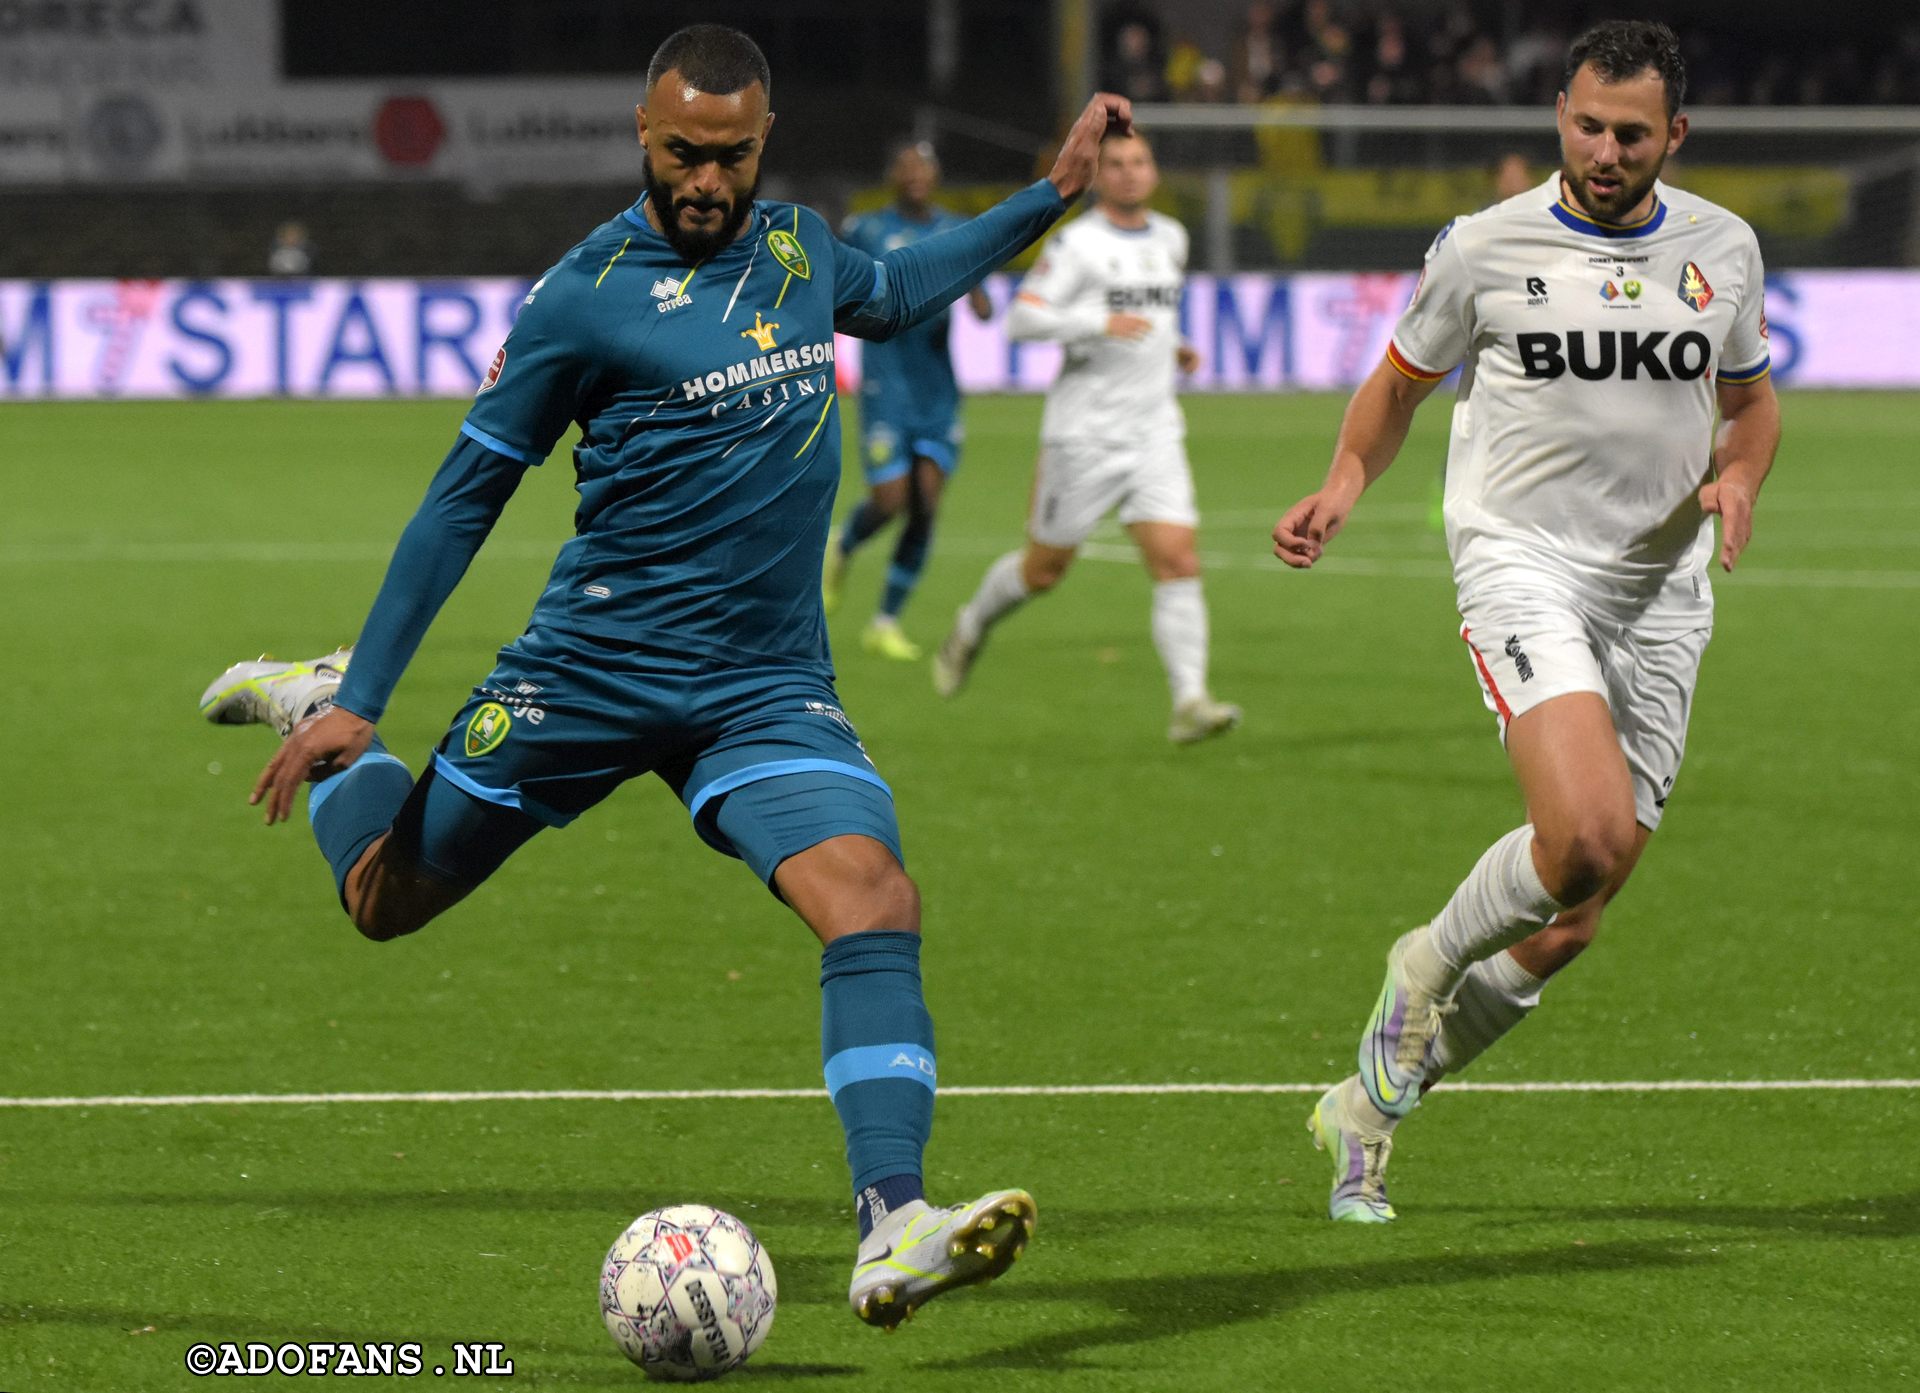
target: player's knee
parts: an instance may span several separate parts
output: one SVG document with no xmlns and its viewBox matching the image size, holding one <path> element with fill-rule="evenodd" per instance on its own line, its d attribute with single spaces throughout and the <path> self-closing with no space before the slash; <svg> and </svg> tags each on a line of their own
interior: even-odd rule
<svg viewBox="0 0 1920 1393">
<path fill-rule="evenodd" d="M 1547 887 L 1563 904 L 1577 905 L 1601 893 L 1628 862 L 1634 845 L 1634 825 L 1631 817 L 1594 810 L 1583 815 L 1567 827 L 1548 834 L 1543 838 Z"/>
<path fill-rule="evenodd" d="M 348 876 L 342 895 L 343 906 L 357 930 L 370 941 L 384 942 L 416 932 L 464 895 L 464 890 L 417 873 L 407 873 L 398 866 L 390 842 L 377 843 Z"/>
<path fill-rule="evenodd" d="M 888 858 L 866 860 L 843 878 L 829 931 L 833 937 L 874 930 L 919 932 L 921 903 L 917 887 L 898 862 Z"/>
<path fill-rule="evenodd" d="M 431 913 L 417 912 L 399 912 L 380 908 L 363 901 L 348 906 L 349 917 L 363 937 L 376 942 L 389 941 L 415 932 L 424 926 L 433 917 Z"/>
<path fill-rule="evenodd" d="M 898 862 L 889 859 L 871 863 L 865 883 L 860 888 L 859 900 L 867 907 L 861 918 L 869 920 L 861 927 L 903 929 L 918 932 L 920 921 L 921 903 L 917 885 Z"/>
<path fill-rule="evenodd" d="M 1202 570 L 1197 552 L 1187 549 L 1158 555 L 1149 558 L 1149 571 L 1156 583 L 1197 578 Z"/>
<path fill-rule="evenodd" d="M 1030 593 L 1044 593 L 1057 586 L 1064 577 L 1071 563 L 1071 556 L 1051 552 L 1036 554 L 1030 551 L 1024 556 L 1022 570 L 1023 580 Z"/>
</svg>

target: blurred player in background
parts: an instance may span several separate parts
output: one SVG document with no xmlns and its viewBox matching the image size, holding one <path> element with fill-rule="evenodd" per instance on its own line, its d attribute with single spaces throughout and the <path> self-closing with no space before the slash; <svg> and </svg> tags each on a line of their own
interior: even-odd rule
<svg viewBox="0 0 1920 1393">
<path fill-rule="evenodd" d="M 847 519 L 827 557 L 823 594 L 829 614 L 836 608 L 853 553 L 891 520 L 905 512 L 878 610 L 861 635 L 864 649 L 895 660 L 917 661 L 922 653 L 901 629 L 899 618 L 927 562 L 942 487 L 957 468 L 963 432 L 959 417 L 960 396 L 949 352 L 950 315 L 944 312 L 888 341 L 874 343 L 862 352 L 860 406 L 863 469 L 868 493 Z M 940 172 L 932 147 L 922 143 L 903 146 L 890 163 L 889 176 L 896 200 L 891 208 L 849 219 L 841 233 L 842 241 L 878 257 L 965 221 L 932 203 Z M 970 309 L 982 322 L 992 315 L 992 304 L 977 286 L 966 295 Z"/>
<path fill-rule="evenodd" d="M 891 1328 L 932 1296 L 1004 1272 L 1032 1233 L 1034 1204 L 1023 1190 L 1002 1190 L 948 1210 L 925 1203 L 921 1157 L 932 1123 L 936 1058 L 920 981 L 919 892 L 903 870 L 892 796 L 865 753 L 835 694 L 818 582 L 842 463 L 832 378 L 834 331 L 884 339 L 930 317 L 1043 232 L 1091 181 L 1101 135 L 1129 119 L 1124 100 L 1096 97 L 1071 132 L 1051 174 L 965 225 L 877 258 L 838 242 L 815 212 L 755 197 L 771 120 L 767 61 L 746 35 L 718 25 L 696 25 L 672 35 L 653 56 L 638 121 L 647 190 L 635 204 L 594 231 L 533 286 L 420 510 L 406 527 L 355 649 L 305 663 L 238 663 L 208 688 L 201 709 L 214 722 L 273 724 L 286 739 L 254 785 L 270 822 L 285 818 L 307 778 L 312 829 L 355 926 L 375 941 L 410 934 L 462 899 L 543 828 L 566 825 L 629 779 L 652 771 L 686 803 L 695 831 L 715 849 L 743 859 L 822 941 L 824 1077 L 846 1133 L 860 1239 L 848 1299 L 861 1320 Z M 563 548 L 529 626 L 472 694 L 417 782 L 374 729 L 403 670 L 520 480 L 576 421 L 577 533 Z"/>
<path fill-rule="evenodd" d="M 1188 254 L 1188 234 L 1180 224 L 1148 207 L 1159 177 L 1151 146 L 1138 132 L 1110 136 L 1101 146 L 1094 209 L 1062 230 L 1021 285 L 1007 320 L 1008 335 L 1016 340 L 1061 342 L 1064 352 L 1059 376 L 1047 394 L 1027 545 L 994 561 L 934 658 L 934 682 L 942 696 L 952 696 L 963 686 L 991 628 L 1029 598 L 1057 586 L 1097 523 L 1117 508 L 1153 579 L 1151 631 L 1172 690 L 1169 738 L 1186 744 L 1229 730 L 1241 720 L 1240 708 L 1214 700 L 1208 689 L 1208 619 L 1196 549 L 1198 516 L 1184 440 L 1185 421 L 1176 397 L 1176 372 L 1197 368 L 1198 354 L 1178 336 L 1178 312 Z"/>
<path fill-rule="evenodd" d="M 1326 1093 L 1308 1123 L 1316 1142 L 1333 1152 L 1332 1218 L 1365 1222 L 1393 1219 L 1383 1177 L 1395 1127 L 1435 1082 L 1462 1069 L 1533 1010 L 1545 980 L 1582 952 L 1657 827 L 1680 766 L 1697 672 L 1713 623 L 1711 514 L 1721 516 L 1720 563 L 1730 572 L 1751 537 L 1752 508 L 1780 440 L 1779 407 L 1770 383 L 1761 255 L 1752 230 L 1734 214 L 1657 180 L 1686 135 L 1684 67 L 1675 35 L 1663 24 L 1612 21 L 1584 33 L 1570 48 L 1558 110 L 1563 166 L 1542 186 L 1443 228 L 1383 361 L 1349 404 L 1324 486 L 1286 512 L 1274 530 L 1276 555 L 1295 568 L 1311 567 L 1403 443 L 1416 407 L 1456 365 L 1463 366 L 1447 470 L 1446 529 L 1468 652 L 1523 794 L 1527 821 L 1492 845 L 1437 915 L 1393 944 L 1384 987 L 1358 1048 L 1358 1073 Z"/>
</svg>

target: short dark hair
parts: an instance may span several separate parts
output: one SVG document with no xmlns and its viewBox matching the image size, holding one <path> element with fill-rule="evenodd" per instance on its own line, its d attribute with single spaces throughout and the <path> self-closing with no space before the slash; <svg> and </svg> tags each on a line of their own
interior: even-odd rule
<svg viewBox="0 0 1920 1393">
<path fill-rule="evenodd" d="M 1561 91 L 1567 92 L 1580 67 L 1591 64 L 1602 83 L 1613 83 L 1631 79 L 1651 68 L 1660 76 L 1664 86 L 1669 121 L 1678 113 L 1685 99 L 1686 73 L 1679 40 L 1672 29 L 1659 21 L 1613 21 L 1600 22 L 1579 35 L 1568 50 Z"/>
<path fill-rule="evenodd" d="M 705 23 L 686 26 L 670 35 L 653 54 L 646 73 L 646 87 L 650 91 L 668 71 L 678 71 L 691 87 L 714 96 L 735 93 L 757 82 L 771 95 L 770 68 L 759 46 L 745 33 L 724 25 Z"/>
</svg>

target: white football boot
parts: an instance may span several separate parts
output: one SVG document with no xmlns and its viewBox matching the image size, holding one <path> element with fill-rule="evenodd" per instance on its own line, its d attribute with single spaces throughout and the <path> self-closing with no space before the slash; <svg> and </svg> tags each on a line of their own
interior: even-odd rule
<svg viewBox="0 0 1920 1393">
<path fill-rule="evenodd" d="M 984 635 L 970 634 L 962 616 L 956 616 L 955 624 L 936 651 L 932 660 L 933 684 L 937 694 L 944 698 L 951 698 L 960 691 L 983 644 Z"/>
<path fill-rule="evenodd" d="M 1346 1083 L 1327 1090 L 1308 1119 L 1307 1128 L 1317 1149 L 1330 1152 L 1333 1164 L 1333 1178 L 1329 1201 L 1329 1217 L 1336 1221 L 1378 1224 L 1392 1222 L 1397 1216 L 1386 1194 L 1385 1170 L 1392 1148 L 1392 1134 L 1389 1128 L 1370 1128 L 1354 1116 L 1345 1096 Z"/>
<path fill-rule="evenodd" d="M 200 698 L 200 710 L 208 721 L 223 724 L 270 724 L 284 740 L 297 724 L 329 706 L 349 666 L 352 650 L 349 646 L 312 660 L 287 663 L 262 659 L 234 664 L 213 681 Z"/>
<path fill-rule="evenodd" d="M 917 1199 L 886 1214 L 859 1247 L 849 1293 L 850 1307 L 863 1322 L 890 1330 L 911 1317 L 918 1308 L 942 1292 L 992 1280 L 1004 1273 L 1019 1257 L 1031 1239 L 1037 1219 L 1036 1203 L 1024 1190 L 994 1191 L 970 1204 L 940 1209 Z"/>
<path fill-rule="evenodd" d="M 1195 743 L 1234 729 L 1242 719 L 1242 709 L 1236 705 L 1221 702 L 1205 694 L 1182 701 L 1173 710 L 1167 737 L 1176 744 Z"/>
</svg>

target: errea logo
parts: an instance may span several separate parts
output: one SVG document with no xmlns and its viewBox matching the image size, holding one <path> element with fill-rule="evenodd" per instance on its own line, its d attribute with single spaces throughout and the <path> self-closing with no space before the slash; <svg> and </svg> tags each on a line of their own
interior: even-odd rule
<svg viewBox="0 0 1920 1393">
<path fill-rule="evenodd" d="M 664 278 L 654 281 L 650 293 L 659 302 L 656 307 L 658 313 L 665 313 L 691 303 L 691 295 L 682 292 L 683 282 Z"/>
</svg>

